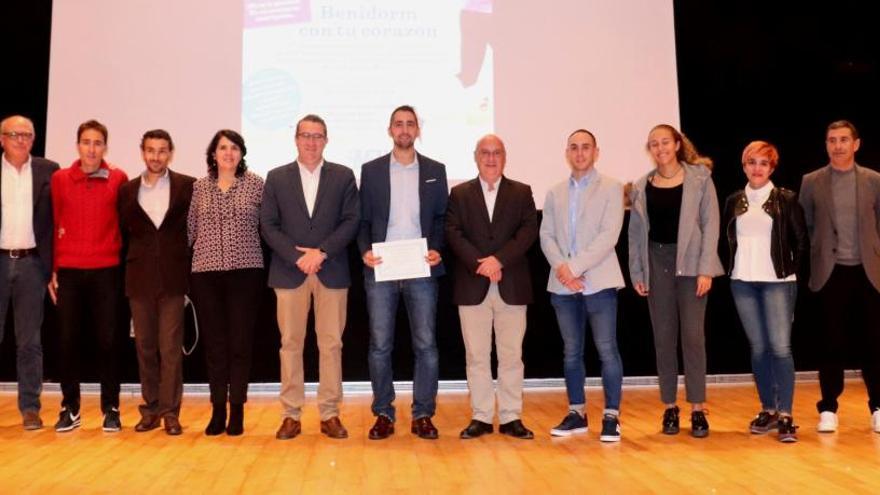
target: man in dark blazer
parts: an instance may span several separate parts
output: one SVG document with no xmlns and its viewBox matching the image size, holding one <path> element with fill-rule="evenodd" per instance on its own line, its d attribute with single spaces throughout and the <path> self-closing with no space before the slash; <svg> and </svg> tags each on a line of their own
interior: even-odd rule
<svg viewBox="0 0 880 495">
<path fill-rule="evenodd" d="M 146 168 L 142 175 L 120 186 L 117 200 L 121 230 L 127 242 L 125 285 L 133 319 L 140 378 L 144 403 L 140 407 L 141 418 L 134 431 L 143 432 L 157 428 L 163 420 L 165 432 L 170 435 L 182 434 L 179 418 L 183 386 L 182 355 L 185 297 L 188 291 L 190 260 L 187 238 L 187 218 L 195 178 L 170 171 L 167 167 L 173 158 L 174 146 L 168 131 L 157 129 L 148 131 L 142 136 L 141 149 Z"/>
<path fill-rule="evenodd" d="M 35 135 L 33 123 L 28 118 L 16 115 L 0 121 L 0 145 L 3 149 L 0 179 L 0 342 L 2 342 L 10 300 L 12 301 L 17 352 L 18 402 L 24 429 L 33 430 L 42 428 L 40 395 L 42 389 L 43 365 L 41 330 L 45 294 L 52 268 L 53 221 L 50 188 L 50 176 L 60 167 L 57 163 L 30 155 Z"/>
<path fill-rule="evenodd" d="M 837 400 L 844 387 L 844 369 L 848 354 L 857 351 L 862 359 L 862 375 L 867 388 L 873 432 L 880 432 L 880 310 L 880 174 L 855 163 L 855 154 L 861 145 L 858 133 L 853 123 L 844 120 L 831 123 L 826 130 L 826 146 L 830 164 L 803 176 L 799 200 L 803 207 L 811 244 L 809 288 L 818 294 L 823 322 L 819 371 L 821 399 L 816 405 L 821 417 L 817 427 L 819 432 L 833 432 L 838 429 Z"/>
<path fill-rule="evenodd" d="M 361 218 L 358 244 L 364 265 L 364 275 L 370 321 L 369 369 L 374 397 L 372 407 L 376 420 L 369 432 L 369 439 L 385 439 L 394 432 L 395 413 L 392 363 L 397 307 L 402 294 L 407 309 L 415 358 L 411 432 L 425 439 L 438 439 L 438 431 L 431 420 L 435 412 L 438 386 L 439 362 L 436 341 L 436 312 L 438 289 L 437 277 L 444 273 L 440 253 L 443 243 L 444 223 L 448 194 L 445 166 L 416 152 L 414 142 L 419 136 L 419 124 L 415 109 L 405 104 L 392 112 L 388 131 L 394 142 L 392 152 L 362 165 L 360 196 Z M 428 246 L 426 261 L 432 269 L 429 277 L 376 282 L 374 268 L 383 261 L 372 252 L 372 243 L 425 238 Z"/>
<path fill-rule="evenodd" d="M 490 364 L 493 329 L 498 360 L 498 398 L 499 431 L 517 438 L 532 439 L 534 434 L 521 422 L 524 367 L 521 359 L 522 343 L 526 327 L 526 305 L 532 302 L 531 276 L 526 254 L 538 235 L 537 215 L 531 189 L 528 185 L 508 179 L 503 174 L 506 158 L 506 150 L 500 138 L 489 134 L 478 141 L 474 154 L 479 171 L 478 178 L 457 185 L 451 190 L 446 221 L 446 239 L 456 258 L 453 274 L 453 301 L 459 308 L 462 332 L 466 350 L 467 374 L 472 410 L 472 421 L 460 434 L 461 438 L 474 438 L 493 431 L 495 400 Z"/>
<path fill-rule="evenodd" d="M 296 161 L 271 170 L 265 182 L 261 211 L 261 233 L 272 251 L 268 284 L 275 289 L 277 301 L 277 316 L 281 339 L 280 361 L 281 367 L 281 401 L 283 409 L 283 422 L 276 434 L 277 439 L 294 439 L 301 431 L 300 419 L 304 402 L 304 383 L 302 355 L 309 309 L 314 298 L 315 326 L 320 359 L 318 401 L 322 433 L 332 438 L 346 438 L 347 432 L 339 418 L 339 408 L 342 398 L 342 377 L 341 360 L 342 336 L 346 320 L 347 293 L 350 281 L 347 247 L 357 234 L 360 216 L 357 188 L 353 172 L 348 167 L 324 161 L 323 150 L 327 141 L 326 123 L 318 115 L 306 115 L 297 124 L 295 141 L 298 153 Z"/>
</svg>

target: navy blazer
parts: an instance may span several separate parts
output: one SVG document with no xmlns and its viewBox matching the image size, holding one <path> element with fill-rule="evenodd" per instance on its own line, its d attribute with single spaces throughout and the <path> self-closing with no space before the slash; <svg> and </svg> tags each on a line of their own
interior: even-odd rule
<svg viewBox="0 0 880 495">
<path fill-rule="evenodd" d="M 43 264 L 44 281 L 48 283 L 53 266 L 53 234 L 54 230 L 53 215 L 50 188 L 50 180 L 52 175 L 59 167 L 58 163 L 39 157 L 31 157 L 33 208 L 33 227 L 37 251 Z M 2 222 L 2 198 L 0 198 L 0 222 Z"/>
<path fill-rule="evenodd" d="M 265 181 L 260 215 L 261 231 L 264 239 L 271 249 L 271 259 L 268 282 L 269 286 L 275 288 L 297 288 L 305 281 L 306 275 L 296 266 L 296 262 L 303 254 L 295 246 L 321 249 L 327 257 L 317 275 L 323 286 L 336 289 L 349 287 L 351 282 L 347 247 L 357 234 L 360 220 L 360 211 L 357 187 L 354 175 L 351 169 L 341 165 L 325 161 L 321 169 L 318 190 L 312 217 L 309 217 L 297 161 L 270 170 Z"/>
<path fill-rule="evenodd" d="M 372 243 L 386 241 L 390 211 L 390 163 L 391 157 L 390 153 L 362 165 L 360 189 L 361 215 L 360 228 L 357 240 L 361 255 L 372 248 Z M 419 170 L 419 201 L 421 233 L 426 239 L 429 250 L 441 251 L 444 243 L 444 226 L 448 195 L 448 188 L 445 168 L 443 164 L 417 153 Z M 442 262 L 431 268 L 431 275 L 435 277 L 445 274 L 445 270 Z M 374 270 L 364 264 L 364 275 L 372 280 Z"/>
</svg>

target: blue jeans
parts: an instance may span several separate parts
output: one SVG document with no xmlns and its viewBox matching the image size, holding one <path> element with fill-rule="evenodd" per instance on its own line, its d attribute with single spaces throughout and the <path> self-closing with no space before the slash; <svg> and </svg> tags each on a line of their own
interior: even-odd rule
<svg viewBox="0 0 880 495">
<path fill-rule="evenodd" d="M 436 314 L 438 287 L 436 279 L 430 277 L 398 281 L 376 282 L 368 275 L 365 282 L 370 323 L 370 339 L 368 359 L 373 395 L 372 412 L 376 415 L 384 415 L 394 420 L 395 416 L 392 360 L 398 303 L 402 294 L 407 311 L 415 360 L 414 366 L 412 418 L 432 417 L 435 412 L 438 387 L 439 363 L 436 341 Z"/>
<path fill-rule="evenodd" d="M 591 295 L 574 294 L 570 295 L 551 294 L 551 302 L 555 310 L 561 335 L 564 343 L 564 374 L 569 403 L 571 405 L 585 404 L 584 386 L 585 382 L 584 349 L 587 323 L 589 325 L 601 362 L 602 381 L 605 397 L 605 409 L 620 410 L 623 369 L 617 343 L 616 329 L 617 323 L 617 289 L 606 289 Z"/>
<path fill-rule="evenodd" d="M 14 259 L 4 254 L 0 254 L 0 342 L 2 342 L 10 299 L 12 303 L 17 352 L 18 405 L 21 412 L 32 411 L 39 411 L 41 407 L 40 396 L 42 389 L 43 367 L 43 358 L 41 342 L 41 327 L 43 320 L 43 307 L 47 284 L 43 272 L 43 266 L 39 257 L 35 255 Z"/>
<path fill-rule="evenodd" d="M 731 290 L 739 316 L 750 343 L 752 367 L 763 410 L 776 410 L 790 413 L 792 409 L 795 371 L 790 347 L 792 322 L 797 292 L 797 282 L 749 282 L 738 280 L 731 280 Z"/>
</svg>

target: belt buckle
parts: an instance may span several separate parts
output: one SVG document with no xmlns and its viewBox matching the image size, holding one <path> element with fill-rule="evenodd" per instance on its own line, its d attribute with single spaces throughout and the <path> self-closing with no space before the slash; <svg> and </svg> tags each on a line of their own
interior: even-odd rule
<svg viewBox="0 0 880 495">
<path fill-rule="evenodd" d="M 17 259 L 21 258 L 21 254 L 23 250 L 17 249 L 10 249 L 8 253 L 10 258 L 13 259 Z"/>
</svg>

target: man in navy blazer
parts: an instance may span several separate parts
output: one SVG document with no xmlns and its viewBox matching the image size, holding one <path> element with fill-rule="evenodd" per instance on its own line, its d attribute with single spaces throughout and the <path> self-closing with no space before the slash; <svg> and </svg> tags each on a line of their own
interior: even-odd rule
<svg viewBox="0 0 880 495">
<path fill-rule="evenodd" d="M 35 135 L 33 123 L 27 118 L 15 115 L 0 121 L 0 144 L 3 150 L 0 180 L 0 342 L 2 342 L 9 303 L 12 299 L 17 352 L 18 404 L 25 430 L 35 430 L 44 426 L 40 417 L 40 396 L 42 388 L 43 369 L 41 330 L 45 294 L 52 267 L 53 222 L 50 189 L 50 177 L 60 167 L 57 163 L 30 155 Z"/>
<path fill-rule="evenodd" d="M 438 384 L 439 364 L 436 342 L 436 310 L 438 289 L 437 278 L 444 273 L 440 252 L 443 244 L 445 215 L 448 193 L 445 166 L 416 152 L 414 143 L 420 131 L 415 109 L 405 104 L 392 112 L 388 132 L 394 143 L 392 152 L 362 165 L 360 197 L 361 203 L 361 219 L 358 244 L 362 256 L 370 322 L 369 368 L 374 397 L 372 407 L 376 422 L 369 432 L 369 439 L 385 439 L 394 432 L 395 413 L 392 362 L 397 306 L 402 295 L 407 309 L 415 358 L 411 432 L 422 438 L 437 439 L 438 431 L 430 419 L 435 413 Z M 428 246 L 426 261 L 431 268 L 430 277 L 376 282 L 374 268 L 383 261 L 372 252 L 372 243 L 425 238 Z"/>
<path fill-rule="evenodd" d="M 319 352 L 319 375 L 318 404 L 321 422 L 321 432 L 332 438 L 346 438 L 347 432 L 339 418 L 339 408 L 342 398 L 342 371 L 341 362 L 342 336 L 346 321 L 347 295 L 350 280 L 347 247 L 358 233 L 360 212 L 357 188 L 353 172 L 348 167 L 324 161 L 323 151 L 327 141 L 326 123 L 318 115 L 306 115 L 297 124 L 295 141 L 298 153 L 296 161 L 271 170 L 265 182 L 261 210 L 261 233 L 272 251 L 268 283 L 276 292 L 278 325 L 281 335 L 281 401 L 283 409 L 283 422 L 276 434 L 277 439 L 294 439 L 301 431 L 300 419 L 304 402 L 303 348 L 309 309 L 314 298 L 315 327 Z"/>
<path fill-rule="evenodd" d="M 594 166 L 600 153 L 594 136 L 589 130 L 579 129 L 568 135 L 565 154 L 571 174 L 547 192 L 540 231 L 541 246 L 551 268 L 548 283 L 548 289 L 564 345 L 564 373 L 570 410 L 560 424 L 551 429 L 552 436 L 568 436 L 586 432 L 584 345 L 588 327 L 591 332 L 600 358 L 605 404 L 600 441 L 615 442 L 620 440 L 619 415 L 622 386 L 622 365 L 617 343 L 617 290 L 625 286 L 615 248 L 624 220 L 623 188 L 620 182 L 599 173 Z"/>
</svg>

